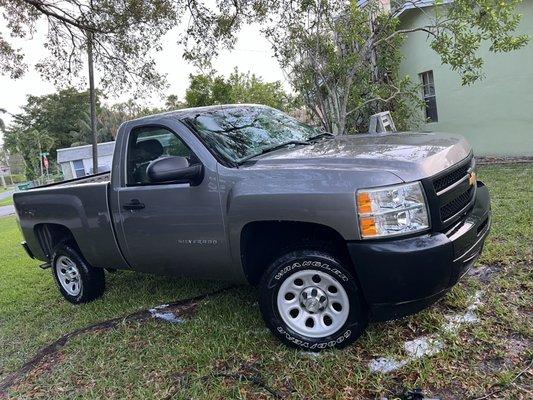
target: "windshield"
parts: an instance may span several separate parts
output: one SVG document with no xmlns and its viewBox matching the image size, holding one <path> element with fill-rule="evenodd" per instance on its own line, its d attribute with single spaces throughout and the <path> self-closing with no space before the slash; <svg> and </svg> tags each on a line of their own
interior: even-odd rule
<svg viewBox="0 0 533 400">
<path fill-rule="evenodd" d="M 323 134 L 321 130 L 300 122 L 278 110 L 269 107 L 247 106 L 240 106 L 208 110 L 186 119 L 198 133 L 206 145 L 227 160 L 237 164 L 249 158 L 263 153 L 286 143 L 304 142 L 316 136 Z"/>
</svg>

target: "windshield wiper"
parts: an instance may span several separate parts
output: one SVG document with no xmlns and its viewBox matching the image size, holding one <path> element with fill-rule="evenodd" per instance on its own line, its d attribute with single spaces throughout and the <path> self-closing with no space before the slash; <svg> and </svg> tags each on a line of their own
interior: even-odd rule
<svg viewBox="0 0 533 400">
<path fill-rule="evenodd" d="M 308 142 L 309 142 L 323 138 L 329 137 L 333 137 L 336 136 L 330 133 L 325 132 L 317 135 L 313 136 L 306 140 Z"/>
<path fill-rule="evenodd" d="M 290 145 L 308 145 L 312 144 L 307 141 L 292 140 L 283 143 L 263 148 L 260 152 L 247 156 L 239 160 L 238 164 L 240 165 L 252 158 L 262 155 L 269 152 L 277 150 Z"/>
</svg>

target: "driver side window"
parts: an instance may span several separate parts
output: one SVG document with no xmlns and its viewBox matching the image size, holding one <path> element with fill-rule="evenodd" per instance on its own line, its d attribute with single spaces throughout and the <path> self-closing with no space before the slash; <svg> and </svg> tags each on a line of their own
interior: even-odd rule
<svg viewBox="0 0 533 400">
<path fill-rule="evenodd" d="M 146 170 L 151 161 L 155 160 L 162 157 L 173 156 L 179 156 L 187 158 L 190 166 L 199 162 L 195 156 L 183 141 L 171 131 L 162 127 L 142 127 L 132 130 L 128 145 L 127 164 L 127 181 L 128 185 L 141 185 L 150 183 L 147 175 Z"/>
</svg>

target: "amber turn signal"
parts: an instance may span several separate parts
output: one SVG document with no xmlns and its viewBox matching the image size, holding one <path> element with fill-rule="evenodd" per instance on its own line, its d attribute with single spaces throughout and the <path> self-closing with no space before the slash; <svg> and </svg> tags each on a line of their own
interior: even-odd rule
<svg viewBox="0 0 533 400">
<path fill-rule="evenodd" d="M 376 221 L 374 217 L 362 217 L 360 221 L 361 230 L 361 234 L 366 237 L 371 236 L 375 236 L 379 233 L 378 232 L 376 225 Z"/>
<path fill-rule="evenodd" d="M 362 192 L 357 194 L 357 201 L 358 211 L 360 214 L 371 213 L 372 211 L 372 203 L 370 195 L 368 192 Z"/>
</svg>

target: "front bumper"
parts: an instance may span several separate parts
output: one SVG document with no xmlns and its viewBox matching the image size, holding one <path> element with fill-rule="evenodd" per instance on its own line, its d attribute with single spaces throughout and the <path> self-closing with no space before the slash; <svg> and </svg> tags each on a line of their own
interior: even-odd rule
<svg viewBox="0 0 533 400">
<path fill-rule="evenodd" d="M 402 239 L 348 242 L 348 249 L 355 266 L 364 297 L 370 309 L 370 318 L 375 321 L 380 321 L 394 319 L 418 312 L 438 300 L 462 277 L 478 258 L 490 229 L 490 199 L 488 190 L 483 183 L 478 182 L 474 206 L 466 216 L 457 224 L 444 233 L 431 233 L 420 236 Z"/>
</svg>

